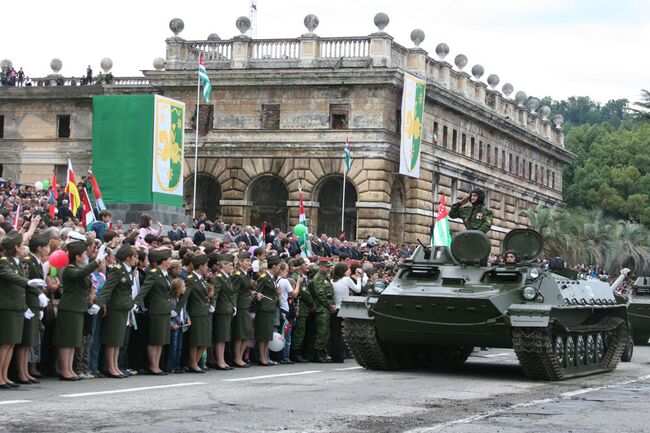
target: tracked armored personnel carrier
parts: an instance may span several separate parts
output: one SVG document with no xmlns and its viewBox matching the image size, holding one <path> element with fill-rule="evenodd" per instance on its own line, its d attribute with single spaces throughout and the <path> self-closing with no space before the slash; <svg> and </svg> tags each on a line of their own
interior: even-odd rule
<svg viewBox="0 0 650 433">
<path fill-rule="evenodd" d="M 628 310 L 628 315 L 632 330 L 632 336 L 634 343 L 638 345 L 647 344 L 650 337 L 650 277 L 640 277 L 635 280 L 629 299 Z"/>
<path fill-rule="evenodd" d="M 365 368 L 379 370 L 415 367 L 455 366 L 464 363 L 475 346 L 513 348 L 526 375 L 539 380 L 556 380 L 608 371 L 615 368 L 629 339 L 626 305 L 613 296 L 613 288 L 624 280 L 622 275 L 612 286 L 602 281 L 578 279 L 577 273 L 567 269 L 545 270 L 532 261 L 542 253 L 543 241 L 539 233 L 528 229 L 517 229 L 508 233 L 503 242 L 503 251 L 515 249 L 520 253 L 521 261 L 516 264 L 488 266 L 487 262 L 491 248 L 489 238 L 480 231 L 465 231 L 455 237 L 450 248 L 443 247 L 432 249 L 423 245 L 417 248 L 412 257 L 401 266 L 392 282 L 386 287 L 376 284 L 372 294 L 365 298 L 353 297 L 344 299 L 339 315 L 343 317 L 343 333 L 345 341 L 358 363 Z"/>
</svg>

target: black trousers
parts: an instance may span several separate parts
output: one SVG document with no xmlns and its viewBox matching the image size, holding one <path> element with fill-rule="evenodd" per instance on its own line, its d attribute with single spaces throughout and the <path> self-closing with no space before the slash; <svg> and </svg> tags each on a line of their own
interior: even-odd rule
<svg viewBox="0 0 650 433">
<path fill-rule="evenodd" d="M 330 317 L 330 326 L 329 347 L 330 355 L 332 359 L 332 362 L 340 363 L 344 362 L 345 350 L 345 346 L 342 335 L 342 319 L 338 315 L 338 309 L 336 313 Z"/>
</svg>

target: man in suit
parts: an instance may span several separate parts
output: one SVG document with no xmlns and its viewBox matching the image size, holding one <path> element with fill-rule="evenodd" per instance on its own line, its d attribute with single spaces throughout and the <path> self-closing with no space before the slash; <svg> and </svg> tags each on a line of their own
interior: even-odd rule
<svg viewBox="0 0 650 433">
<path fill-rule="evenodd" d="M 254 231 L 250 225 L 244 227 L 244 233 L 243 233 L 236 238 L 236 243 L 243 242 L 248 246 L 258 246 L 258 241 L 254 234 Z"/>
<path fill-rule="evenodd" d="M 182 233 L 180 229 L 179 228 L 177 223 L 173 223 L 171 229 L 168 233 L 168 238 L 169 238 L 171 242 L 176 242 L 181 240 L 182 238 Z"/>
<path fill-rule="evenodd" d="M 180 228 L 180 233 L 181 239 L 186 238 L 188 237 L 187 228 L 187 227 L 185 223 L 181 223 Z"/>
<path fill-rule="evenodd" d="M 193 241 L 195 245 L 199 246 L 202 242 L 206 240 L 205 233 L 205 224 L 201 224 L 197 227 L 199 227 L 198 231 L 194 234 Z"/>
</svg>

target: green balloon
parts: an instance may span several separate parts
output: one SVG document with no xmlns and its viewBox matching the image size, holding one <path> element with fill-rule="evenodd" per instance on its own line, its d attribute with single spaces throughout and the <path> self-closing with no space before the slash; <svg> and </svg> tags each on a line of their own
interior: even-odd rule
<svg viewBox="0 0 650 433">
<path fill-rule="evenodd" d="M 307 227 L 303 224 L 298 224 L 294 226 L 293 231 L 294 233 L 299 239 L 303 237 L 307 231 Z"/>
<path fill-rule="evenodd" d="M 46 179 L 42 181 L 43 187 L 43 189 L 48 189 L 50 185 L 50 181 L 47 179 Z"/>
<path fill-rule="evenodd" d="M 51 267 L 50 270 L 50 274 L 52 277 L 56 277 L 58 272 L 57 268 L 53 267 Z"/>
</svg>

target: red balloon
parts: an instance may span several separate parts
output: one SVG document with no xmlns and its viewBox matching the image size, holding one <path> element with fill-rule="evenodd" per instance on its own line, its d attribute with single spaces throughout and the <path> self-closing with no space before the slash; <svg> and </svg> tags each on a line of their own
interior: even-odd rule
<svg viewBox="0 0 650 433">
<path fill-rule="evenodd" d="M 60 269 L 66 267 L 69 263 L 69 256 L 65 251 L 61 250 L 54 251 L 49 257 L 49 262 L 52 267 Z"/>
</svg>

